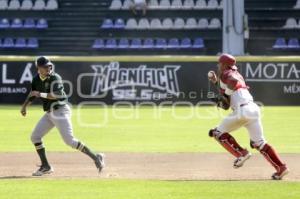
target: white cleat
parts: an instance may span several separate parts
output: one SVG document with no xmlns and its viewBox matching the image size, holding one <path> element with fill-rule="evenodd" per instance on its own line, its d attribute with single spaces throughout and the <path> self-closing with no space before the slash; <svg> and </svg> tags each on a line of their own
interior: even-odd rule
<svg viewBox="0 0 300 199">
<path fill-rule="evenodd" d="M 282 180 L 283 177 L 289 173 L 289 169 L 284 165 L 285 166 L 280 167 L 279 171 L 278 171 L 272 175 L 272 179 L 275 180 Z"/>
<path fill-rule="evenodd" d="M 100 174 L 101 170 L 102 171 L 105 166 L 104 157 L 105 157 L 104 154 L 98 153 L 100 154 L 96 154 L 97 158 L 95 162 L 95 164 Z"/>
<path fill-rule="evenodd" d="M 246 160 L 248 160 L 251 156 L 252 155 L 249 151 L 245 156 L 238 157 L 234 162 L 233 167 L 237 169 L 238 168 L 242 167 Z"/>
<path fill-rule="evenodd" d="M 36 171 L 33 173 L 32 172 L 32 176 L 42 176 L 46 174 L 50 174 L 54 172 L 54 169 L 50 166 L 40 166 L 40 168 Z"/>
</svg>

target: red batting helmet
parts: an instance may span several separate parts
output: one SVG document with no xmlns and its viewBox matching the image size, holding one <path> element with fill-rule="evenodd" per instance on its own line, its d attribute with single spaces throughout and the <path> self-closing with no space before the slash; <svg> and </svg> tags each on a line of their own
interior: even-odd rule
<svg viewBox="0 0 300 199">
<path fill-rule="evenodd" d="M 232 55 L 228 54 L 223 54 L 219 57 L 218 61 L 220 61 L 218 62 L 225 66 L 232 68 L 234 65 L 235 67 L 236 61 L 236 60 Z"/>
</svg>

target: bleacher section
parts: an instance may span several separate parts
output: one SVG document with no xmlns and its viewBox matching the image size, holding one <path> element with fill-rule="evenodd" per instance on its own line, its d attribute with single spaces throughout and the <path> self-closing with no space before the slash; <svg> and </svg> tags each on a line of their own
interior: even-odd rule
<svg viewBox="0 0 300 199">
<path fill-rule="evenodd" d="M 193 41 L 189 38 L 177 39 L 179 38 L 169 38 L 171 39 L 159 38 L 155 39 L 151 38 L 139 39 L 141 38 L 134 38 L 130 39 L 124 38 L 117 39 L 119 40 L 112 38 L 114 39 L 96 39 L 93 45 L 94 50 L 95 49 L 128 49 L 126 50 L 134 49 L 147 50 L 145 49 L 159 50 L 163 50 L 167 49 L 172 50 L 184 49 L 182 50 L 190 49 L 199 50 L 197 49 L 202 49 L 205 47 L 204 42 L 202 38 L 195 38 Z"/>
<path fill-rule="evenodd" d="M 47 2 L 44 0 L 22 0 L 24 1 L 16 0 L 9 0 L 11 1 L 5 0 L 0 0 L 0 10 L 55 10 L 58 8 L 58 4 L 57 0 L 48 0 Z"/>
<path fill-rule="evenodd" d="M 0 28 L 2 45 L 6 38 L 13 38 L 13 44 L 17 43 L 17 38 L 36 38 L 38 42 L 38 49 L 33 50 L 26 48 L 22 51 L 9 47 L 0 47 L 0 54 L 17 54 L 21 55 L 42 54 L 50 55 L 54 54 L 59 55 L 114 55 L 131 54 L 140 55 L 151 54 L 155 55 L 160 54 L 199 55 L 203 54 L 214 55 L 221 51 L 222 47 L 222 0 L 149 0 L 149 7 L 146 16 L 134 16 L 129 7 L 129 1 L 125 0 L 119 1 L 113 0 L 61 0 L 57 1 L 53 0 L 10 0 L 8 1 L 0 0 L 0 4 L 1 20 L 9 24 L 6 28 Z M 23 23 L 19 26 L 20 31 L 16 31 L 10 26 L 15 19 L 19 19 Z M 37 29 L 37 22 L 43 18 L 47 24 L 47 28 L 41 29 Z M 31 28 L 25 28 L 25 23 L 28 18 L 34 19 L 35 26 Z M 50 1 L 55 1 L 56 5 L 49 8 Z"/>
<path fill-rule="evenodd" d="M 222 0 L 149 0 L 148 9 L 146 16 L 135 16 L 130 9 L 130 1 L 125 0 L 26 0 L 0 0 L 0 54 L 33 55 L 39 54 L 52 55 L 153 55 L 161 54 L 180 55 L 214 55 L 222 51 Z M 300 0 L 245 0 L 245 11 L 248 15 L 250 31 L 250 38 L 245 41 L 245 52 L 254 55 L 294 55 L 300 53 L 299 41 L 300 37 Z"/>
<path fill-rule="evenodd" d="M 210 22 L 207 18 L 203 18 L 197 19 L 192 17 L 185 20 L 185 19 L 179 17 L 174 19 L 168 18 L 161 19 L 157 18 L 149 19 L 145 18 L 141 18 L 137 20 L 134 18 L 129 18 L 125 23 L 124 19 L 120 18 L 114 20 L 112 19 L 106 19 L 102 22 L 101 27 L 103 29 L 120 29 L 145 30 L 149 29 L 164 30 L 175 29 L 179 30 L 186 29 L 212 29 L 221 28 L 221 23 L 220 19 L 216 18 L 211 19 Z"/>
<path fill-rule="evenodd" d="M 44 29 L 48 28 L 48 24 L 46 19 L 42 18 L 41 19 L 37 19 L 27 18 L 23 20 L 18 18 L 12 19 L 3 18 L 0 22 L 0 29 L 21 29 L 25 28 L 38 29 Z"/>
<path fill-rule="evenodd" d="M 223 0 L 217 1 L 219 0 L 207 0 L 209 1 L 203 0 L 195 0 L 197 1 L 191 0 L 159 0 L 149 0 L 148 3 L 148 9 L 157 10 L 166 10 L 171 9 L 177 10 L 181 10 L 200 9 L 198 10 L 207 9 L 222 9 L 223 5 Z M 131 0 L 112 0 L 112 2 L 109 8 L 111 10 L 129 10 L 131 4 Z"/>
<path fill-rule="evenodd" d="M 46 12 L 52 12 L 58 9 L 58 4 L 57 0 L 22 0 L 24 1 L 16 0 L 0 0 L 0 11 L 1 15 L 0 22 L 0 30 L 1 34 L 0 41 L 0 54 L 24 55 L 37 54 L 40 52 L 40 40 L 46 32 L 48 28 L 48 20 L 43 17 L 46 16 Z"/>
<path fill-rule="evenodd" d="M 249 41 L 246 41 L 246 51 L 252 55 L 299 55 L 300 51 L 299 41 L 300 37 L 300 20 L 300 0 L 254 0 L 245 0 L 245 6 L 247 15 L 248 14 L 250 30 L 250 37 Z"/>
</svg>

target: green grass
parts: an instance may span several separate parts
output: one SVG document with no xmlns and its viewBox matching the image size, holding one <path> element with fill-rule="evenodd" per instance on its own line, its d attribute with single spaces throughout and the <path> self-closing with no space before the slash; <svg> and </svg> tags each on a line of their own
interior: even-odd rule
<svg viewBox="0 0 300 199">
<path fill-rule="evenodd" d="M 181 107 L 174 110 L 167 108 L 158 109 L 148 108 L 128 109 L 130 108 L 108 109 L 94 108 L 84 108 L 81 112 L 81 121 L 94 125 L 103 123 L 104 115 L 107 114 L 107 122 L 99 127 L 95 126 L 83 126 L 77 121 L 78 111 L 74 108 L 72 119 L 76 136 L 92 147 L 100 151 L 141 152 L 225 152 L 213 139 L 207 137 L 207 131 L 218 124 L 221 119 L 220 114 L 228 114 L 211 107 L 190 108 Z M 169 181 L 123 180 L 77 179 L 45 179 L 41 178 L 13 179 L 0 179 L 0 199 L 10 198 L 17 199 L 50 199 L 57 198 L 62 199 L 66 198 L 79 199 L 99 198 L 108 199 L 270 199 L 281 199 L 285 198 L 300 199 L 300 182 L 252 181 Z M 28 116 L 24 118 L 19 115 L 19 106 L 0 106 L 0 152 L 34 151 L 29 138 L 32 130 L 43 113 L 40 107 L 35 106 L 28 108 Z M 263 121 L 266 139 L 276 147 L 279 152 L 300 153 L 300 126 L 299 122 L 300 107 L 265 107 Z M 57 130 L 53 130 L 44 138 L 47 149 L 51 151 L 72 151 L 62 141 Z M 249 139 L 245 128 L 233 133 L 241 144 L 248 147 Z M 186 118 L 175 118 L 172 113 L 178 116 L 191 115 Z M 125 118 L 115 118 L 116 114 Z"/>
<path fill-rule="evenodd" d="M 48 199 L 56 198 L 89 199 L 99 198 L 108 199 L 151 199 L 155 198 L 160 199 L 241 199 L 283 199 L 287 198 L 296 199 L 300 199 L 300 183 L 292 182 L 288 182 L 254 181 L 250 182 L 230 181 L 218 181 L 214 182 L 210 181 L 189 182 L 183 181 L 179 182 L 173 181 L 153 181 L 113 180 L 36 180 L 0 180 L 1 199 L 13 198 L 14 199 L 41 199 L 39 198 Z"/>
<path fill-rule="evenodd" d="M 75 136 L 93 148 L 100 151 L 123 152 L 223 152 L 225 151 L 212 139 L 207 136 L 208 129 L 216 126 L 221 119 L 220 114 L 226 115 L 228 112 L 223 112 L 211 107 L 202 107 L 196 108 L 180 107 L 173 110 L 170 108 L 134 108 L 136 109 L 124 108 L 112 109 L 111 107 L 106 109 L 93 107 L 94 108 L 85 108 L 80 111 L 81 121 L 92 126 L 83 126 L 76 120 L 79 115 L 77 110 L 73 108 L 73 118 Z M 265 132 L 265 136 L 269 142 L 273 144 L 280 153 L 300 153 L 300 125 L 299 121 L 300 115 L 300 107 L 265 107 L 263 111 L 263 123 Z M 33 147 L 29 139 L 32 130 L 43 113 L 40 106 L 35 106 L 29 107 L 27 117 L 22 117 L 19 112 L 19 106 L 2 106 L 0 108 L 0 152 L 15 151 L 32 151 Z M 57 130 L 53 129 L 45 138 L 44 141 L 49 151 L 70 151 L 72 150 L 64 144 Z M 241 129 L 232 134 L 240 141 L 240 143 L 249 149 L 249 138 L 246 129 Z M 185 118 L 174 118 L 174 114 L 180 117 L 187 117 Z M 120 118 L 115 118 L 116 114 Z"/>
</svg>

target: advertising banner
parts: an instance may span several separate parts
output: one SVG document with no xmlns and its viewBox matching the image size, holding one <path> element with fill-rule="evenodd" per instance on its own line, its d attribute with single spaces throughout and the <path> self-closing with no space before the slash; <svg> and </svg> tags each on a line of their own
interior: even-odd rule
<svg viewBox="0 0 300 199">
<path fill-rule="evenodd" d="M 96 62 L 82 61 L 78 62 L 68 61 L 57 61 L 53 60 L 55 67 L 55 71 L 62 76 L 67 94 L 69 95 L 69 101 L 73 104 L 85 101 L 97 101 L 105 103 L 109 105 L 119 102 L 125 102 L 134 104 L 150 102 L 159 103 L 165 103 L 186 102 L 194 104 L 201 103 L 207 101 L 207 96 L 217 93 L 217 89 L 207 81 L 207 74 L 209 70 L 217 70 L 216 62 L 196 61 L 189 62 L 187 61 L 177 62 L 143 61 L 121 62 L 112 60 L 107 62 L 102 61 Z M 300 105 L 300 62 L 239 62 L 238 67 L 240 72 L 244 77 L 255 100 L 267 105 Z M 0 103 L 5 104 L 19 104 L 23 102 L 30 90 L 30 84 L 32 79 L 37 73 L 34 62 L 18 61 L 0 61 Z"/>
</svg>

